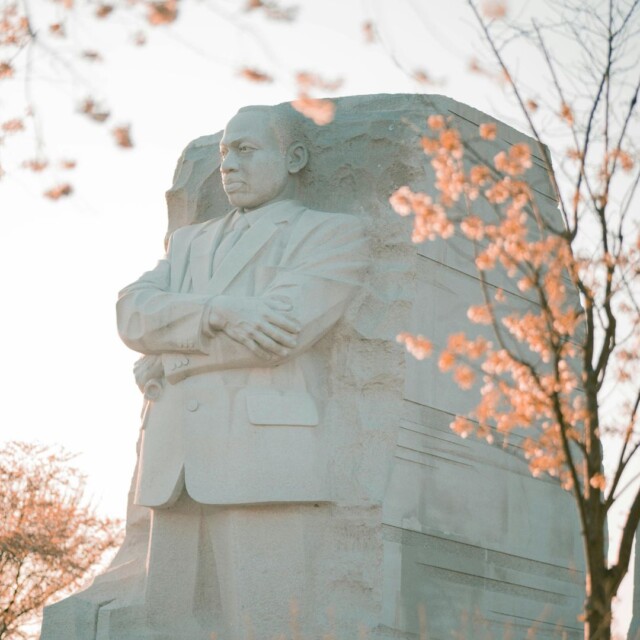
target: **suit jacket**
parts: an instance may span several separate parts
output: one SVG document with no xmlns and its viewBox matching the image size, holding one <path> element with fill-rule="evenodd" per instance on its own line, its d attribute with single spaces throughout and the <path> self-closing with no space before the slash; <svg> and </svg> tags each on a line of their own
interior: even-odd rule
<svg viewBox="0 0 640 640">
<path fill-rule="evenodd" d="M 322 409 L 329 389 L 329 340 L 320 340 L 338 322 L 362 281 L 369 257 L 361 222 L 352 215 L 314 211 L 292 201 L 281 201 L 256 210 L 255 221 L 212 273 L 213 257 L 233 213 L 221 219 L 178 229 L 172 236 L 166 257 L 156 267 L 120 292 L 117 308 L 119 334 L 128 346 L 144 354 L 160 354 L 166 375 L 159 398 L 148 402 L 144 412 L 142 444 L 135 502 L 150 507 L 169 506 L 185 487 L 194 500 L 209 504 L 328 501 L 332 493 L 326 471 L 331 445 Z M 218 295 L 241 296 L 286 296 L 293 305 L 292 314 L 303 326 L 291 355 L 264 361 L 221 331 L 210 334 L 205 327 L 209 302 Z"/>
</svg>

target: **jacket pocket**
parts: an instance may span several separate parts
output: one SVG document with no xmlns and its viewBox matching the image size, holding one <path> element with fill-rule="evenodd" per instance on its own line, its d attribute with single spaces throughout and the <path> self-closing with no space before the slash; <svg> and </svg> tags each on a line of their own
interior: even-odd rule
<svg viewBox="0 0 640 640">
<path fill-rule="evenodd" d="M 246 403 L 248 418 L 252 424 L 260 426 L 305 426 L 309 427 L 316 426 L 319 421 L 317 408 L 313 398 L 308 393 L 299 391 L 281 391 L 269 389 L 270 390 L 246 390 Z"/>
</svg>

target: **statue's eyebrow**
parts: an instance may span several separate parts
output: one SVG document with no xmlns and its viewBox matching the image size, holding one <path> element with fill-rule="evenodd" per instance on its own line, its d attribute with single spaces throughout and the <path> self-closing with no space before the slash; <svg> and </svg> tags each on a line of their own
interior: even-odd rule
<svg viewBox="0 0 640 640">
<path fill-rule="evenodd" d="M 257 147 L 261 146 L 259 142 L 255 139 L 250 136 L 241 135 L 236 138 L 229 140 L 228 138 L 226 142 L 221 141 L 219 145 L 220 149 L 224 148 L 235 147 L 243 143 L 248 143 L 253 145 Z"/>
</svg>

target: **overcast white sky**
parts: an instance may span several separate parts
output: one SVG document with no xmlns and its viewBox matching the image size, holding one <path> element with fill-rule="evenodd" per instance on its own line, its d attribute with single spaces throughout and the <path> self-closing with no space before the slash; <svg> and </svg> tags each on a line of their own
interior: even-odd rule
<svg viewBox="0 0 640 640">
<path fill-rule="evenodd" d="M 50 203 L 40 195 L 52 182 L 52 176 L 42 177 L 11 169 L 28 137 L 22 136 L 2 150 L 2 163 L 10 174 L 0 181 L 0 209 L 3 245 L 0 257 L 4 293 L 0 332 L 4 364 L 1 368 L 0 439 L 22 439 L 61 444 L 78 455 L 77 464 L 88 474 L 88 488 L 101 513 L 123 517 L 135 455 L 141 399 L 130 372 L 136 355 L 123 346 L 116 334 L 114 308 L 117 291 L 153 266 L 162 253 L 166 221 L 165 195 L 180 151 L 193 138 L 219 130 L 241 105 L 279 103 L 296 97 L 291 75 L 297 70 L 316 70 L 329 79 L 344 78 L 341 95 L 368 93 L 443 93 L 508 121 L 515 117 L 503 93 L 494 85 L 466 72 L 469 58 L 480 49 L 464 0 L 430 3 L 413 0 L 299 0 L 300 14 L 295 24 L 268 24 L 260 14 L 233 17 L 238 0 L 219 0 L 230 20 L 209 10 L 204 3 L 184 1 L 180 20 L 170 29 L 151 29 L 146 47 L 131 47 L 124 15 L 100 24 L 81 16 L 68 25 L 73 40 L 103 51 L 106 63 L 77 66 L 90 81 L 95 97 L 107 99 L 114 112 L 106 128 L 73 113 L 73 106 L 88 94 L 82 81 L 67 77 L 59 64 L 34 78 L 31 88 L 44 121 L 48 155 L 53 158 L 75 157 L 79 167 L 69 175 L 76 190 L 72 198 Z M 120 150 L 110 143 L 108 128 L 120 122 L 131 122 L 135 150 Z M 274 84 L 257 85 L 238 78 L 236 70 L 246 64 L 276 75 Z M 0 122 L 14 115 L 10 108 L 23 97 L 21 82 L 1 86 L 15 93 L 0 96 Z M 410 69 L 423 68 L 442 85 L 424 87 L 411 79 L 397 65 Z M 373 19 L 384 44 L 363 45 L 362 23 Z M 540 10 L 541 3 L 511 0 L 512 13 Z M 516 67 L 534 85 L 535 64 L 523 57 Z M 44 19 L 49 2 L 37 0 L 31 4 L 35 20 Z"/>
</svg>

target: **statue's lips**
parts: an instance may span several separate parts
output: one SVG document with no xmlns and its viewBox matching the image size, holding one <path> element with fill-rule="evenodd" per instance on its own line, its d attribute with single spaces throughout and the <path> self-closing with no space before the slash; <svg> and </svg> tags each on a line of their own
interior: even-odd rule
<svg viewBox="0 0 640 640">
<path fill-rule="evenodd" d="M 225 192 L 229 193 L 237 191 L 241 189 L 244 185 L 244 183 L 240 181 L 223 181 L 223 185 Z"/>
</svg>

